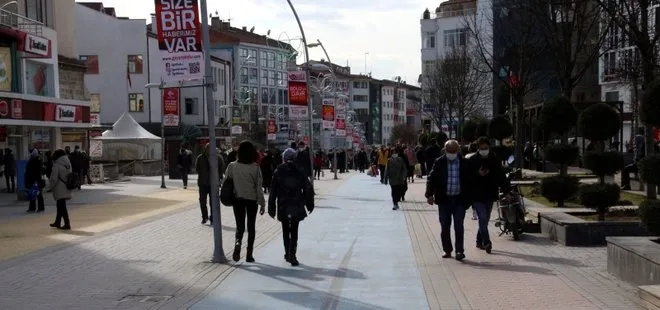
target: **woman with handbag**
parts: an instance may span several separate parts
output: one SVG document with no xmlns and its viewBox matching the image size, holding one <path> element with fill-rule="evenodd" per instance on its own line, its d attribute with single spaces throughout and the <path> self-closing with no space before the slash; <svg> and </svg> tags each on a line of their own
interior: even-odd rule
<svg viewBox="0 0 660 310">
<path fill-rule="evenodd" d="M 45 187 L 45 182 L 42 176 L 43 174 L 43 164 L 39 156 L 39 151 L 35 148 L 30 152 L 30 158 L 27 163 L 24 177 L 25 183 L 25 189 L 28 190 L 29 207 L 27 213 L 42 212 L 45 210 L 45 206 L 42 192 Z"/>
<path fill-rule="evenodd" d="M 244 141 L 239 144 L 237 155 L 237 160 L 228 165 L 225 173 L 227 182 L 233 183 L 234 198 L 231 203 L 234 212 L 236 223 L 235 245 L 232 259 L 237 262 L 240 258 L 240 254 L 243 236 L 246 229 L 246 218 L 248 232 L 246 262 L 254 262 L 253 252 L 255 237 L 255 231 L 256 217 L 258 209 L 262 216 L 265 212 L 265 201 L 263 189 L 263 178 L 260 167 L 257 163 L 258 155 L 256 148 L 250 141 Z M 222 201 L 226 200 L 221 197 Z M 220 196 L 224 196 L 222 192 Z"/>
</svg>

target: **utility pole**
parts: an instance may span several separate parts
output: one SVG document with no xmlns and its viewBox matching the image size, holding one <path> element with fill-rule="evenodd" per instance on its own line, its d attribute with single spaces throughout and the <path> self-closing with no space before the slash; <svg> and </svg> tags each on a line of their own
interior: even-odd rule
<svg viewBox="0 0 660 310">
<path fill-rule="evenodd" d="M 212 259 L 212 263 L 226 263 L 227 259 L 224 252 L 222 244 L 221 214 L 220 210 L 219 191 L 218 158 L 216 137 L 215 130 L 215 105 L 212 100 L 214 84 L 211 63 L 209 29 L 208 23 L 207 0 L 200 0 L 201 12 L 201 22 L 202 40 L 205 68 L 205 72 L 204 85 L 206 93 L 206 101 L 209 145 L 210 189 L 210 194 L 211 214 L 213 218 L 214 246 L 214 251 Z"/>
</svg>

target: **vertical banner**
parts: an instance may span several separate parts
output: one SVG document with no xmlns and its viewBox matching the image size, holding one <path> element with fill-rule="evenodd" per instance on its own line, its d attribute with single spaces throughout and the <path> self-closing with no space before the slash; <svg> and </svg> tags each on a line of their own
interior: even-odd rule
<svg viewBox="0 0 660 310">
<path fill-rule="evenodd" d="M 278 128 L 275 120 L 268 120 L 267 127 L 267 139 L 270 140 L 276 140 L 276 134 L 278 130 Z"/>
<path fill-rule="evenodd" d="M 288 73 L 288 91 L 289 101 L 290 105 L 299 106 L 308 106 L 308 95 L 307 88 L 306 71 L 292 71 Z"/>
<path fill-rule="evenodd" d="M 180 114 L 180 101 L 179 88 L 167 88 L 162 90 L 162 96 L 164 119 L 164 125 L 173 127 L 174 126 L 179 126 Z"/>
<path fill-rule="evenodd" d="M 343 118 L 339 118 L 339 115 L 337 115 L 336 123 L 335 128 L 335 135 L 338 137 L 342 137 L 346 136 L 346 126 L 345 119 Z"/>
<path fill-rule="evenodd" d="M 7 92 L 11 92 L 12 80 L 12 55 L 10 47 L 0 47 L 0 91 Z"/>
<path fill-rule="evenodd" d="M 322 111 L 323 129 L 334 129 L 335 127 L 335 111 L 334 100 L 332 99 L 323 99 L 322 104 Z"/>
<path fill-rule="evenodd" d="M 169 0 L 155 0 L 156 23 L 160 53 L 161 79 L 166 83 L 190 80 L 199 80 L 204 78 L 204 61 L 202 50 L 201 29 L 198 0 L 173 1 Z"/>
</svg>

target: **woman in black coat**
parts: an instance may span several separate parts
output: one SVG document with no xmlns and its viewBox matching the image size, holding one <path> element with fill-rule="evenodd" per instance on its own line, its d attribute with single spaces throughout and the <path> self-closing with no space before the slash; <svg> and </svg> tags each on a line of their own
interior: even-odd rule
<svg viewBox="0 0 660 310">
<path fill-rule="evenodd" d="M 271 151 L 267 151 L 265 155 L 262 159 L 260 165 L 261 171 L 263 178 L 262 185 L 264 189 L 264 193 L 268 193 L 270 190 L 274 167 L 273 156 Z"/>
<path fill-rule="evenodd" d="M 271 190 L 268 202 L 268 214 L 282 223 L 283 240 L 285 251 L 284 259 L 293 266 L 299 265 L 296 255 L 297 249 L 298 234 L 299 222 L 303 220 L 314 208 L 314 193 L 312 185 L 306 175 L 296 166 L 295 161 L 297 153 L 292 149 L 287 149 L 283 154 L 284 163 L 279 166 L 276 170 L 271 185 Z"/>
<path fill-rule="evenodd" d="M 45 182 L 42 176 L 45 171 L 37 149 L 34 149 L 30 154 L 30 158 L 27 163 L 26 166 L 24 178 L 25 182 L 25 189 L 30 190 L 35 184 L 39 187 L 39 191 L 38 195 L 29 201 L 29 207 L 27 211 L 28 213 L 39 212 L 43 212 L 45 208 L 42 192 L 45 186 Z"/>
</svg>

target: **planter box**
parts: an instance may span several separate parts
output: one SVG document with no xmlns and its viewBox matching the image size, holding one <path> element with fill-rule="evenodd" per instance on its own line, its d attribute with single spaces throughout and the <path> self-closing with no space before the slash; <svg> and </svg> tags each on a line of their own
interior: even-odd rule
<svg viewBox="0 0 660 310">
<path fill-rule="evenodd" d="M 660 284 L 660 244 L 653 242 L 650 237 L 607 237 L 607 264 L 608 272 L 620 279 L 636 286 Z"/>
<path fill-rule="evenodd" d="M 609 222 L 587 221 L 567 213 L 555 212 L 550 213 L 539 213 L 541 233 L 565 246 L 586 246 L 603 245 L 607 244 L 606 237 L 611 236 L 643 236 L 647 235 L 645 229 L 641 226 L 640 222 Z"/>
</svg>

